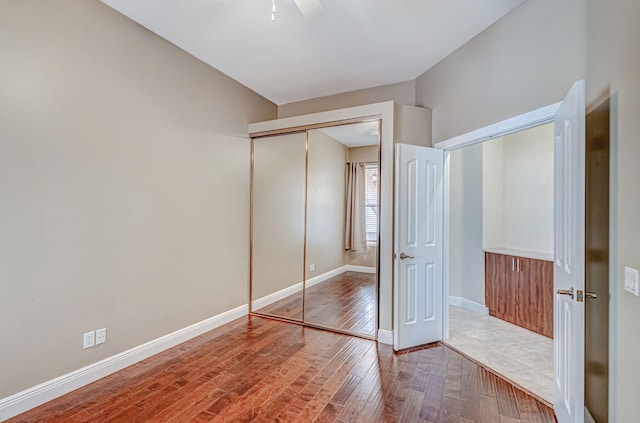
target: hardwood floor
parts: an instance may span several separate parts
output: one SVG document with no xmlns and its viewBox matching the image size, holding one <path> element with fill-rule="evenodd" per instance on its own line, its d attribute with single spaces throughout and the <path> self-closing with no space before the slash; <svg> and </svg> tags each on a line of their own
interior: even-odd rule
<svg viewBox="0 0 640 423">
<path fill-rule="evenodd" d="M 555 422 L 552 410 L 447 347 L 440 345 L 396 355 L 390 347 L 372 341 L 252 316 L 235 321 L 125 369 L 10 420 L 14 422 L 270 422 L 466 422 Z"/>
<path fill-rule="evenodd" d="M 375 336 L 376 302 L 375 286 L 376 274 L 348 271 L 306 289 L 305 308 L 305 321 L 312 324 L 316 324 L 345 331 L 372 336 Z M 292 319 L 300 319 L 302 314 L 302 293 L 295 293 L 266 307 L 262 308 L 259 312 Z"/>
</svg>

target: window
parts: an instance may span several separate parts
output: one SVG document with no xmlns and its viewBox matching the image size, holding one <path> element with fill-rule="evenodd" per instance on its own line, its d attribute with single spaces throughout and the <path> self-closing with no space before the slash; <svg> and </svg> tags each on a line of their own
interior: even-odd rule
<svg viewBox="0 0 640 423">
<path fill-rule="evenodd" d="M 368 246 L 377 244 L 378 232 L 378 166 L 377 162 L 370 162 L 366 164 L 365 171 L 365 217 L 366 237 Z"/>
</svg>

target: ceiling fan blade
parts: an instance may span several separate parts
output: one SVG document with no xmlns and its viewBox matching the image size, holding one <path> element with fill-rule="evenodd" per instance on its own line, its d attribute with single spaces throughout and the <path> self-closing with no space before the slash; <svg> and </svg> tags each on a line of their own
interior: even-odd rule
<svg viewBox="0 0 640 423">
<path fill-rule="evenodd" d="M 306 20 L 310 21 L 315 19 L 324 13 L 324 8 L 320 1 L 321 0 L 294 0 L 297 6 L 302 14 Z"/>
</svg>

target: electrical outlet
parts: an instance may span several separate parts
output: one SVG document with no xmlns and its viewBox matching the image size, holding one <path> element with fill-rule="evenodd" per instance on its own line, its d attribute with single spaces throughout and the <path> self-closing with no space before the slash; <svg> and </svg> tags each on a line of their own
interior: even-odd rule
<svg viewBox="0 0 640 423">
<path fill-rule="evenodd" d="M 95 331 L 91 331 L 83 334 L 83 349 L 86 349 L 94 346 L 95 344 Z"/>
<path fill-rule="evenodd" d="M 106 328 L 104 328 L 96 330 L 96 335 L 95 344 L 98 345 L 106 342 Z"/>
<path fill-rule="evenodd" d="M 639 274 L 638 270 L 629 267 L 625 267 L 625 290 L 635 295 L 635 296 L 639 296 Z"/>
<path fill-rule="evenodd" d="M 310 272 L 314 272 L 315 270 L 315 264 L 310 264 L 309 268 Z"/>
</svg>

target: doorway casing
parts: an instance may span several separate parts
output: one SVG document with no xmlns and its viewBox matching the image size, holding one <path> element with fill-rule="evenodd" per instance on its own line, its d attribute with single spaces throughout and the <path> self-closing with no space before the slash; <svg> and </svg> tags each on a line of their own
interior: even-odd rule
<svg viewBox="0 0 640 423">
<path fill-rule="evenodd" d="M 434 148 L 444 150 L 444 251 L 449 251 L 450 243 L 450 153 L 455 150 L 480 143 L 542 125 L 554 122 L 554 118 L 561 104 L 558 102 L 502 121 L 434 144 Z M 443 271 L 443 340 L 449 339 L 449 298 L 450 276 L 450 254 L 444 254 Z"/>
</svg>

